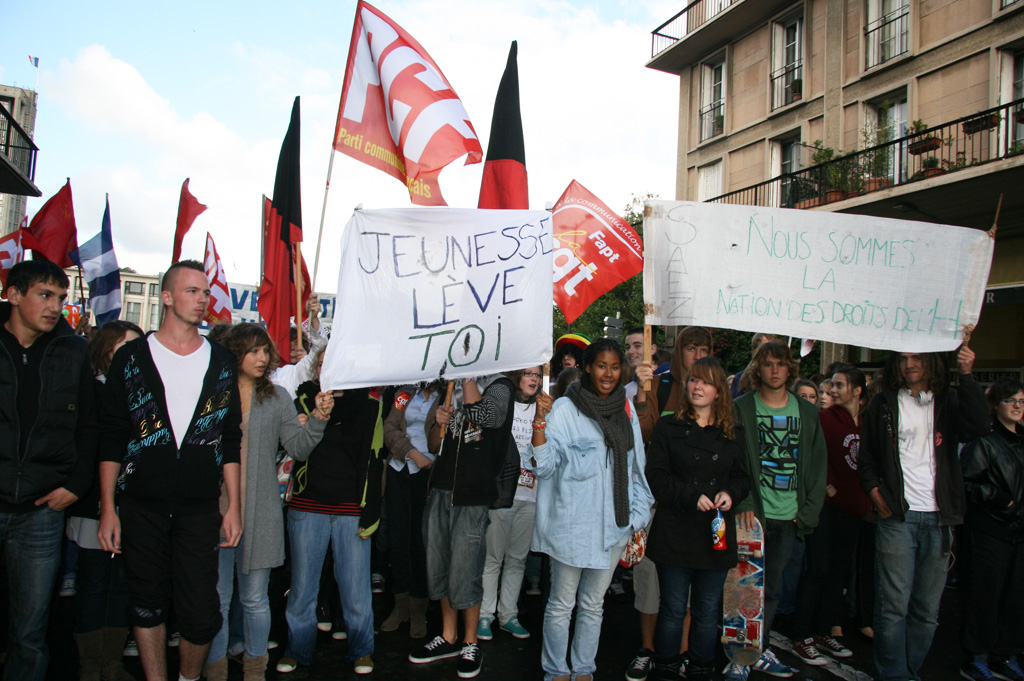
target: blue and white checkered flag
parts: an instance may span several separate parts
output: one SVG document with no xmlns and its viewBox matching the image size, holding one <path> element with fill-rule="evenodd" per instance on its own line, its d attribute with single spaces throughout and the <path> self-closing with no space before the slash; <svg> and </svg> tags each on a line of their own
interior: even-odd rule
<svg viewBox="0 0 1024 681">
<path fill-rule="evenodd" d="M 121 280 L 112 240 L 109 200 L 108 196 L 100 233 L 69 253 L 71 260 L 81 268 L 90 293 L 90 307 L 95 317 L 95 326 L 102 326 L 105 322 L 119 318 L 122 306 L 121 295 Z"/>
</svg>

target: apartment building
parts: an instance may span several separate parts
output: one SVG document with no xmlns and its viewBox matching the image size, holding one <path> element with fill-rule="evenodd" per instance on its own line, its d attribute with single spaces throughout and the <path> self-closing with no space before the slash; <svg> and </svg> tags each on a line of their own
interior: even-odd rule
<svg viewBox="0 0 1024 681">
<path fill-rule="evenodd" d="M 1000 195 L 1004 195 L 986 304 L 972 344 L 984 369 L 1021 375 L 1024 364 L 1024 145 L 1024 0 L 695 0 L 652 32 L 652 55 L 647 67 L 679 76 L 676 199 L 847 212 L 989 229 L 992 225 Z M 845 346 L 831 346 L 823 355 L 823 363 L 839 358 L 872 359 L 870 351 L 851 353 Z"/>
</svg>

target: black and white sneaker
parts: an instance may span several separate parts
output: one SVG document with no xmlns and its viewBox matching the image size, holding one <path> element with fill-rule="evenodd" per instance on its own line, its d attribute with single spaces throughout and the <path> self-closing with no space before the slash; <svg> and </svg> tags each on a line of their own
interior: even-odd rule
<svg viewBox="0 0 1024 681">
<path fill-rule="evenodd" d="M 458 664 L 458 674 L 459 678 L 472 678 L 478 675 L 482 666 L 482 653 L 477 643 L 467 643 L 462 647 Z"/>
<path fill-rule="evenodd" d="M 628 681 L 645 681 L 650 673 L 652 666 L 652 662 L 653 652 L 646 649 L 641 649 L 632 661 L 626 672 L 625 677 Z"/>
<path fill-rule="evenodd" d="M 385 589 L 385 579 L 382 574 L 375 572 L 371 576 L 371 592 L 374 594 L 384 593 Z"/>
<path fill-rule="evenodd" d="M 438 635 L 433 639 L 418 650 L 410 654 L 408 658 L 411 663 L 427 663 L 442 659 L 459 656 L 463 649 L 456 644 L 447 642 L 442 636 Z"/>
</svg>

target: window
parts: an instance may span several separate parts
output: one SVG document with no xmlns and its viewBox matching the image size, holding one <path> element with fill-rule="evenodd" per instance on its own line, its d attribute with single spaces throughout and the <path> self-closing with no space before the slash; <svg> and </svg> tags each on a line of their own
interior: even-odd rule
<svg viewBox="0 0 1024 681">
<path fill-rule="evenodd" d="M 769 206 L 794 208 L 796 203 L 809 197 L 802 196 L 798 188 L 807 183 L 800 178 L 789 177 L 801 169 L 801 151 L 802 147 L 799 136 L 770 141 L 770 170 L 772 178 L 782 177 L 781 181 L 769 185 Z"/>
<path fill-rule="evenodd" d="M 1001 0 L 1000 8 L 1003 9 L 1007 8 L 1023 0 Z"/>
<path fill-rule="evenodd" d="M 701 66 L 701 93 L 700 124 L 700 141 L 708 140 L 724 132 L 725 63 L 724 55 Z"/>
<path fill-rule="evenodd" d="M 145 291 L 145 287 L 144 283 L 140 282 L 127 281 L 125 284 L 125 293 L 131 295 L 144 295 Z"/>
<path fill-rule="evenodd" d="M 698 168 L 698 182 L 697 201 L 707 201 L 722 195 L 722 161 L 718 161 Z"/>
<path fill-rule="evenodd" d="M 159 297 L 160 291 L 159 285 L 155 283 L 149 283 L 149 297 Z"/>
<path fill-rule="evenodd" d="M 905 95 L 901 94 L 869 105 L 866 114 L 867 122 L 864 132 L 864 146 L 867 148 L 885 144 L 904 137 L 908 134 L 908 103 Z M 897 146 L 891 145 L 866 154 L 864 158 L 866 178 L 872 186 L 880 189 L 879 183 L 870 183 L 871 179 L 883 179 L 888 180 L 887 186 L 893 183 L 906 181 L 909 157 L 906 141 Z"/>
<path fill-rule="evenodd" d="M 771 106 L 773 110 L 802 99 L 803 89 L 802 58 L 802 17 L 794 17 L 777 23 L 773 27 L 773 68 L 771 80 L 772 93 Z"/>
<path fill-rule="evenodd" d="M 129 322 L 140 324 L 141 310 L 141 303 L 137 302 L 127 302 L 125 305 L 125 314 L 124 319 Z"/>
<path fill-rule="evenodd" d="M 866 68 L 877 66 L 907 52 L 909 48 L 909 0 L 868 0 L 868 6 L 866 32 Z"/>
<path fill-rule="evenodd" d="M 1001 55 L 1001 66 L 999 100 L 1001 104 L 1007 104 L 1024 98 L 1024 51 L 1003 51 Z M 1008 126 L 999 125 L 999 148 L 1015 153 L 1024 151 L 1024 103 L 1017 105 L 1004 114 L 1004 118 L 1008 118 Z"/>
<path fill-rule="evenodd" d="M 149 330 L 156 330 L 159 328 L 160 322 L 161 305 L 157 303 L 152 303 L 150 306 L 150 311 Z M 151 286 L 155 286 L 152 283 Z"/>
</svg>

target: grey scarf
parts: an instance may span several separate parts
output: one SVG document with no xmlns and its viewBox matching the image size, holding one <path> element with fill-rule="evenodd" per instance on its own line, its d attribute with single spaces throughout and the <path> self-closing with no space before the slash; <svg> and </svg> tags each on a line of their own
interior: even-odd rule
<svg viewBox="0 0 1024 681">
<path fill-rule="evenodd" d="M 616 523 L 620 527 L 628 527 L 630 514 L 628 487 L 628 464 L 627 455 L 634 445 L 633 431 L 630 419 L 626 411 L 624 388 L 620 385 L 606 398 L 601 398 L 591 390 L 583 387 L 580 381 L 570 385 L 566 392 L 566 396 L 582 413 L 596 422 L 602 431 L 613 462 L 613 497 Z"/>
</svg>

